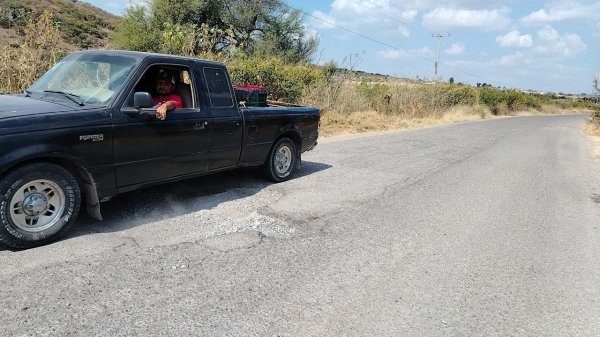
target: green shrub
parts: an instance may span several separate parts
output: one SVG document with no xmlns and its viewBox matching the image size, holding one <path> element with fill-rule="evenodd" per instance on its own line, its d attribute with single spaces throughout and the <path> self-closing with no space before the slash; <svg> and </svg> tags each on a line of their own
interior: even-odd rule
<svg viewBox="0 0 600 337">
<path fill-rule="evenodd" d="M 390 86 L 384 83 L 376 82 L 371 82 L 366 80 L 362 80 L 358 87 L 358 92 L 366 99 L 370 106 L 370 108 L 378 112 L 390 113 L 390 103 L 391 98 L 390 91 Z"/>
<path fill-rule="evenodd" d="M 277 100 L 283 100 L 292 103 L 298 102 L 304 89 L 315 82 L 324 78 L 324 74 L 322 70 L 315 66 L 303 64 L 286 64 L 280 59 L 272 58 L 267 60 L 253 59 L 246 59 L 233 61 L 227 64 L 232 78 L 233 83 L 262 85 L 268 90 L 270 99 Z"/>
<path fill-rule="evenodd" d="M 596 125 L 600 125 L 600 107 L 596 106 L 592 112 L 591 116 L 592 118 L 592 122 L 596 124 Z"/>
<path fill-rule="evenodd" d="M 503 90 L 487 87 L 479 88 L 480 98 L 480 103 L 488 106 L 494 115 L 511 114 L 526 108 L 541 109 L 542 105 L 550 103 L 549 99 L 542 96 L 524 93 L 517 90 Z"/>
<path fill-rule="evenodd" d="M 444 105 L 449 107 L 461 105 L 473 105 L 477 104 L 479 95 L 476 89 L 470 86 L 450 84 L 446 86 L 442 87 Z"/>
<path fill-rule="evenodd" d="M 504 101 L 502 95 L 500 91 L 492 88 L 479 88 L 480 96 L 480 103 L 486 105 L 491 110 L 492 114 L 497 115 L 500 113 L 499 109 L 500 103 Z"/>
</svg>

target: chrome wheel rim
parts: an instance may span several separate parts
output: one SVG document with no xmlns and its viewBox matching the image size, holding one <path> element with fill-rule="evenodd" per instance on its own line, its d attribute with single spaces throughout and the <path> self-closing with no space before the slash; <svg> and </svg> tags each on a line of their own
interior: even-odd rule
<svg viewBox="0 0 600 337">
<path fill-rule="evenodd" d="M 66 200 L 64 192 L 57 184 L 52 181 L 42 179 L 29 182 L 21 186 L 12 197 L 10 205 L 10 214 L 12 222 L 19 228 L 27 232 L 39 232 L 48 229 L 58 222 L 65 208 Z"/>
<path fill-rule="evenodd" d="M 289 170 L 291 166 L 292 160 L 292 151 L 290 147 L 286 145 L 280 147 L 277 151 L 275 155 L 274 164 L 275 170 L 279 176 L 289 174 Z"/>
</svg>

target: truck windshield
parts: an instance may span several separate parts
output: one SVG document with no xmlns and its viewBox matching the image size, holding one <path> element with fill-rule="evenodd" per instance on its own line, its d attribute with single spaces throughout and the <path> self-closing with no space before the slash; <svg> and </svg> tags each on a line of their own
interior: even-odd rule
<svg viewBox="0 0 600 337">
<path fill-rule="evenodd" d="M 90 54 L 71 54 L 55 65 L 27 90 L 28 94 L 37 95 L 51 96 L 76 102 L 80 105 L 108 105 L 119 91 L 131 71 L 138 62 L 135 58 L 125 56 Z"/>
</svg>

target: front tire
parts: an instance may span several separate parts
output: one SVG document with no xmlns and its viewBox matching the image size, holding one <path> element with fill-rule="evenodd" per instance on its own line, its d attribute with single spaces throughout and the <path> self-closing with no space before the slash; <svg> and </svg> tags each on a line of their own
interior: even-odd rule
<svg viewBox="0 0 600 337">
<path fill-rule="evenodd" d="M 62 167 L 51 163 L 37 163 L 23 166 L 11 172 L 0 181 L 0 243 L 14 249 L 21 249 L 35 247 L 58 239 L 64 235 L 74 223 L 80 208 L 81 198 L 81 193 L 76 179 L 69 171 Z"/>
<path fill-rule="evenodd" d="M 276 182 L 281 182 L 289 179 L 296 165 L 297 155 L 297 149 L 295 144 L 290 138 L 281 138 L 275 143 L 270 152 L 266 161 L 263 166 L 263 172 L 267 178 Z"/>
</svg>

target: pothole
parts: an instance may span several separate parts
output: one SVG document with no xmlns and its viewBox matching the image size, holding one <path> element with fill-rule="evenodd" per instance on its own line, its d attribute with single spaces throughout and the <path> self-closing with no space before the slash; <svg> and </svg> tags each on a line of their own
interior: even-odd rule
<svg viewBox="0 0 600 337">
<path fill-rule="evenodd" d="M 264 215 L 259 213 L 259 209 L 281 198 L 281 193 L 270 190 L 262 190 L 252 194 L 242 190 L 233 190 L 210 197 L 216 203 L 216 207 L 201 210 L 149 223 L 120 232 L 120 234 L 135 238 L 141 246 L 157 246 L 172 245 L 187 242 L 203 242 L 216 237 L 239 233 L 260 233 L 261 236 L 273 238 L 284 239 L 290 238 L 294 231 L 290 224 L 274 215 Z M 247 239 L 245 234 L 241 234 L 240 247 L 245 247 L 256 239 Z"/>
<path fill-rule="evenodd" d="M 240 249 L 244 249 L 251 248 L 259 244 L 264 236 L 261 232 L 255 231 L 247 231 L 243 232 L 238 232 L 232 233 L 211 237 L 205 240 L 204 243 L 209 248 L 218 250 L 224 252 Z"/>
</svg>

